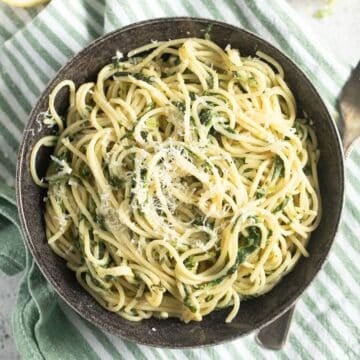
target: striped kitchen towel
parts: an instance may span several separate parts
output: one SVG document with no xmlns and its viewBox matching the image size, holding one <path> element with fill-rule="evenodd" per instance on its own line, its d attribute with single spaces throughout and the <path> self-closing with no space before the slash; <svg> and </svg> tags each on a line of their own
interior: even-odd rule
<svg viewBox="0 0 360 360">
<path fill-rule="evenodd" d="M 0 268 L 10 275 L 25 269 L 25 274 L 20 286 L 13 318 L 14 335 L 19 352 L 26 359 L 218 359 L 273 359 L 277 358 L 292 359 L 355 359 L 360 352 L 360 282 L 359 241 L 357 236 L 360 232 L 360 147 L 355 148 L 347 162 L 346 203 L 342 223 L 329 259 L 320 274 L 298 302 L 288 344 L 278 353 L 261 349 L 255 342 L 253 334 L 226 344 L 193 350 L 172 350 L 147 347 L 125 341 L 101 331 L 79 317 L 59 299 L 40 273 L 23 243 L 20 234 L 13 190 L 17 150 L 28 115 L 37 98 L 58 69 L 74 54 L 100 35 L 133 22 L 150 18 L 186 15 L 213 18 L 246 28 L 259 34 L 280 48 L 296 62 L 312 80 L 321 93 L 334 117 L 337 118 L 336 99 L 349 73 L 349 68 L 337 62 L 334 56 L 321 50 L 321 46 L 305 31 L 302 22 L 284 0 L 107 0 L 53 0 L 47 5 L 33 10 L 14 10 L 5 5 L 0 5 L 0 249 Z"/>
</svg>

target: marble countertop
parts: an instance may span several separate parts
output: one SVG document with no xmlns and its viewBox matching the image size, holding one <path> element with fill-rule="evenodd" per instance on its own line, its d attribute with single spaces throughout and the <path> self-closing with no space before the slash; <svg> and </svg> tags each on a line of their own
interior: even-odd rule
<svg viewBox="0 0 360 360">
<path fill-rule="evenodd" d="M 323 47 L 328 49 L 333 56 L 344 63 L 355 66 L 360 59 L 360 0 L 337 0 L 333 7 L 333 14 L 320 20 L 313 17 L 314 12 L 323 6 L 326 0 L 287 0 L 298 12 L 302 19 L 304 27 L 311 31 L 317 38 L 321 40 Z M 0 302 L 1 306 L 0 311 L 0 358 L 6 360 L 19 359 L 12 336 L 11 323 L 11 317 L 12 309 L 16 301 L 16 291 L 22 274 L 16 276 L 10 277 L 0 274 Z"/>
</svg>

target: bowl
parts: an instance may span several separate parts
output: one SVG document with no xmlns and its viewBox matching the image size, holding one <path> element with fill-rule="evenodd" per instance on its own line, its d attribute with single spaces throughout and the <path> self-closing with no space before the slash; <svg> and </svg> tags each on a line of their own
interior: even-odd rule
<svg viewBox="0 0 360 360">
<path fill-rule="evenodd" d="M 96 40 L 70 60 L 57 74 L 44 91 L 31 113 L 23 137 L 18 157 L 16 186 L 18 206 L 22 228 L 28 245 L 39 268 L 61 298 L 81 316 L 104 330 L 128 340 L 148 345 L 177 348 L 216 344 L 234 339 L 260 328 L 273 321 L 291 307 L 312 281 L 326 260 L 337 230 L 342 208 L 344 189 L 344 169 L 342 147 L 336 127 L 323 101 L 315 88 L 303 73 L 289 58 L 276 48 L 256 35 L 244 30 L 221 22 L 204 19 L 180 17 L 158 19 L 137 23 L 112 32 Z M 280 283 L 264 296 L 242 302 L 239 313 L 231 323 L 224 322 L 228 310 L 217 311 L 207 316 L 200 322 L 183 323 L 176 319 L 157 320 L 151 319 L 140 322 L 131 322 L 101 307 L 77 282 L 74 273 L 67 268 L 64 260 L 57 256 L 47 244 L 43 217 L 44 207 L 43 201 L 44 191 L 33 183 L 29 167 L 29 157 L 34 144 L 43 136 L 48 133 L 48 129 L 40 128 L 36 121 L 39 113 L 47 110 L 49 93 L 63 79 L 72 79 L 76 85 L 95 79 L 97 73 L 105 64 L 109 63 L 117 50 L 125 54 L 129 51 L 153 40 L 164 40 L 197 36 L 202 38 L 208 25 L 212 24 L 211 39 L 223 48 L 229 43 L 234 48 L 239 48 L 242 55 L 254 55 L 258 49 L 276 59 L 284 68 L 286 80 L 295 95 L 299 109 L 304 110 L 313 121 L 318 138 L 321 156 L 318 167 L 323 212 L 320 224 L 311 236 L 308 248 L 311 257 L 302 257 L 291 273 L 284 277 Z M 40 175 L 45 174 L 49 161 L 49 150 L 42 149 L 38 156 L 36 165 Z M 64 89 L 57 98 L 56 106 L 60 114 L 67 108 L 67 94 Z"/>
</svg>

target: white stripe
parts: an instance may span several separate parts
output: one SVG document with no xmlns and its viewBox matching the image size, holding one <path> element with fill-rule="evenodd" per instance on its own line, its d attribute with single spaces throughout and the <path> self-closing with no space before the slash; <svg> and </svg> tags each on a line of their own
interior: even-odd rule
<svg viewBox="0 0 360 360">
<path fill-rule="evenodd" d="M 15 177 L 9 172 L 7 168 L 0 163 L 0 175 L 3 180 L 8 184 L 6 185 L 13 186 L 15 182 Z"/>
<path fill-rule="evenodd" d="M 226 22 L 234 25 L 244 27 L 244 24 L 242 24 L 241 19 L 236 16 L 229 2 L 225 2 L 222 7 L 221 10 L 221 12 Z M 216 1 L 212 0 L 212 4 L 213 2 L 216 8 Z"/>
<path fill-rule="evenodd" d="M 127 6 L 133 10 L 131 11 L 135 14 L 136 20 L 137 21 L 144 20 L 148 18 L 148 16 L 143 12 L 142 7 L 142 6 L 137 5 L 135 1 L 131 0 L 132 1 L 127 1 Z"/>
<path fill-rule="evenodd" d="M 341 247 L 346 256 L 351 262 L 353 265 L 359 272 L 360 274 L 359 260 L 357 252 L 355 250 L 352 245 L 344 235 L 343 232 L 339 232 L 336 239 L 336 244 L 334 244 L 338 247 L 342 246 Z M 352 249 L 355 251 L 347 251 L 347 249 Z M 333 248 L 336 250 L 336 247 Z"/>
<path fill-rule="evenodd" d="M 16 9 L 13 8 L 12 10 L 20 17 L 23 22 L 23 25 L 27 25 L 25 24 L 33 20 L 32 16 L 29 13 L 29 12 L 24 9 L 20 8 L 16 8 Z"/>
<path fill-rule="evenodd" d="M 7 88 L 0 76 L 0 93 L 6 100 L 11 109 L 13 110 L 17 119 L 21 124 L 25 123 L 28 115 L 24 111 L 24 110 L 18 102 L 11 91 Z M 13 136 L 17 139 L 21 139 L 21 131 L 16 124 L 15 126 L 14 119 L 9 118 L 11 116 L 4 112 L 0 119 L 0 122 L 6 127 L 8 126 L 10 133 L 14 132 Z M 1 106 L 0 109 L 1 111 Z"/>
<path fill-rule="evenodd" d="M 340 260 L 335 252 L 331 252 L 330 254 L 329 261 L 330 261 L 333 268 L 335 268 L 338 275 L 341 280 L 342 283 L 348 287 L 348 289 L 355 293 L 360 295 L 360 289 L 359 285 L 355 282 L 351 275 L 346 268 L 341 260 Z"/>
<path fill-rule="evenodd" d="M 36 101 L 36 97 L 33 93 L 33 91 L 23 79 L 15 68 L 5 52 L 3 50 L 0 54 L 0 61 L 2 65 L 6 67 L 6 72 L 10 80 L 20 88 L 21 93 L 15 95 L 23 96 L 26 94 L 31 105 Z M 13 110 L 17 115 L 20 121 L 24 123 L 28 115 L 27 113 L 18 100 L 14 95 L 11 88 L 10 90 L 4 82 L 0 88 L 3 95 L 8 101 L 10 103 Z M 6 91 L 4 95 L 4 90 Z"/>
<path fill-rule="evenodd" d="M 291 336 L 296 337 L 297 337 L 297 335 L 294 330 L 294 325 L 292 325 L 296 322 L 293 320 L 292 319 L 292 324 L 290 329 L 289 338 L 287 341 L 287 342 L 283 348 L 282 349 L 283 354 L 288 358 L 286 359 L 297 360 L 302 360 L 302 358 L 300 354 L 296 351 L 292 344 L 291 337 Z"/>
<path fill-rule="evenodd" d="M 315 49 L 320 49 L 319 54 L 321 53 L 322 57 L 329 64 L 334 68 L 343 81 L 345 81 L 349 75 L 349 69 L 341 62 L 337 61 L 337 57 L 332 55 L 330 51 L 324 52 L 322 43 L 318 37 L 312 32 L 310 32 L 312 26 L 306 26 L 306 24 L 300 28 L 298 19 L 298 15 L 291 6 L 288 6 L 288 4 L 282 0 L 273 0 L 277 7 L 283 13 L 288 15 L 289 19 L 294 19 L 291 23 L 298 25 L 298 30 L 302 33 L 303 37 L 308 39 Z M 291 25 L 289 20 L 289 27 Z M 302 18 L 300 22 L 303 22 Z"/>
<path fill-rule="evenodd" d="M 161 348 L 156 348 L 157 351 L 159 356 L 160 356 L 160 359 L 167 360 L 169 359 L 169 355 L 167 355 L 171 352 L 172 354 L 172 350 L 168 349 L 170 350 L 163 351 L 165 350 Z M 159 359 L 158 357 L 157 359 Z"/>
<path fill-rule="evenodd" d="M 314 57 L 308 52 L 294 35 L 288 30 L 287 26 L 274 12 L 272 8 L 267 5 L 270 5 L 262 0 L 258 0 L 259 5 L 272 21 L 272 24 L 284 35 L 286 34 L 287 41 L 286 41 L 289 46 L 297 55 L 299 59 L 302 59 L 302 62 L 308 69 L 322 84 L 325 89 L 327 89 L 332 96 L 337 97 L 339 90 L 337 86 L 327 73 L 323 71 L 323 70 Z"/>
<path fill-rule="evenodd" d="M 66 30 L 64 30 L 64 24 L 56 17 L 54 15 L 47 12 L 47 16 L 43 17 L 43 21 L 50 29 L 54 27 L 54 21 L 56 24 L 56 33 L 57 37 L 61 39 L 74 53 L 80 50 L 83 46 L 84 45 L 77 41 L 74 37 L 70 36 Z"/>
<path fill-rule="evenodd" d="M 317 334 L 319 338 L 323 341 L 324 346 L 331 350 L 332 354 L 334 351 L 336 354 L 335 358 L 339 358 L 340 359 L 344 358 L 344 354 L 338 343 L 335 340 L 332 335 L 319 321 L 316 317 L 314 313 L 310 311 L 306 304 L 301 300 L 297 305 L 299 313 L 301 313 L 307 325 L 312 328 L 313 332 Z"/>
<path fill-rule="evenodd" d="M 86 340 L 89 345 L 92 349 L 99 357 L 102 360 L 112 360 L 112 358 L 103 346 L 86 326 L 82 319 L 73 311 L 69 309 L 66 305 L 59 302 L 60 307 L 67 318 L 72 324 Z"/>
<path fill-rule="evenodd" d="M 247 18 L 254 28 L 255 32 L 259 34 L 271 43 L 280 48 L 280 45 L 272 34 L 262 23 L 253 12 L 254 11 L 245 4 L 243 2 L 237 1 L 237 3 L 241 10 L 245 16 Z"/>
<path fill-rule="evenodd" d="M 157 7 L 157 11 L 159 11 L 159 17 L 170 16 L 187 16 L 188 14 L 181 1 L 175 2 L 177 1 L 170 1 L 168 2 L 167 3 L 168 8 L 169 7 L 174 14 L 166 13 L 164 8 L 163 10 L 163 8 L 159 6 Z"/>
<path fill-rule="evenodd" d="M 15 126 L 12 122 L 8 115 L 1 111 L 0 114 L 0 122 L 3 127 L 6 128 L 13 138 L 9 139 L 3 138 L 3 141 L 6 142 L 7 146 L 10 147 L 9 141 L 12 142 L 14 138 L 19 144 L 22 138 L 22 131 Z"/>
<path fill-rule="evenodd" d="M 331 307 L 331 303 L 329 303 L 328 298 L 324 298 L 317 293 L 314 287 L 310 287 L 307 294 L 316 305 L 321 314 L 325 314 L 329 321 L 329 323 L 336 324 L 336 329 L 341 338 L 344 343 L 349 342 L 355 342 L 356 340 L 353 333 L 350 331 L 349 327 L 344 326 L 343 320 L 339 318 L 339 317 L 335 311 L 328 312 Z M 327 329 L 328 332 L 332 329 Z"/>
<path fill-rule="evenodd" d="M 103 16 L 104 16 L 105 6 L 105 2 L 90 0 L 85 0 L 88 5 L 96 12 L 97 12 L 98 15 Z"/>
<path fill-rule="evenodd" d="M 48 80 L 53 77 L 54 73 L 55 73 L 54 69 L 47 64 L 48 63 L 44 61 L 42 56 L 39 56 L 39 54 L 30 44 L 26 39 L 23 34 L 23 32 L 19 32 L 17 35 L 17 39 L 21 45 L 22 50 L 28 55 L 31 60 L 35 62 L 42 71 L 47 78 Z M 49 54 L 50 56 L 51 58 L 51 54 Z"/>
<path fill-rule="evenodd" d="M 308 336 L 308 335 L 297 321 L 293 321 L 292 326 L 292 330 L 299 343 L 301 343 L 301 344 L 312 357 L 312 359 L 324 359 L 324 355 L 320 352 L 319 347 L 318 349 L 319 344 L 314 342 L 315 341 Z M 327 345 L 321 345 L 324 347 Z M 302 302 L 300 300 L 298 303 Z M 300 304 L 296 306 L 298 307 Z"/>
<path fill-rule="evenodd" d="M 34 83 L 32 84 L 36 86 L 39 93 L 44 89 L 46 84 L 39 78 L 38 72 L 34 70 L 34 68 L 31 63 L 30 65 L 27 60 L 19 51 L 13 44 L 13 42 L 7 42 L 4 47 L 8 48 L 9 52 L 11 52 L 15 56 L 18 61 L 18 63 L 22 66 L 23 70 Z M 34 89 L 33 89 L 27 85 L 25 81 L 23 81 L 26 85 L 29 90 L 29 92 L 33 93 Z M 35 103 L 36 98 L 35 96 L 31 102 L 31 103 Z M 27 95 L 28 97 L 28 93 L 26 93 Z"/>
<path fill-rule="evenodd" d="M 174 350 L 168 350 L 171 351 L 173 356 L 174 356 L 176 360 L 182 360 L 186 358 L 184 354 L 181 350 L 177 350 L 178 349 Z M 164 351 L 166 353 L 167 350 L 161 350 Z"/>
<path fill-rule="evenodd" d="M 104 18 L 104 29 L 105 33 L 115 30 L 115 28 L 121 27 L 130 23 L 131 22 L 129 18 L 128 17 L 127 12 L 123 10 L 118 8 L 118 6 L 117 2 L 114 2 L 111 7 L 111 10 L 110 8 L 106 8 Z M 109 19 L 111 18 L 112 20 L 115 16 L 116 20 L 115 18 L 115 24 Z M 117 12 L 120 15 L 115 15 Z M 114 11 L 115 8 L 116 13 Z M 110 14 L 111 12 L 112 16 Z"/>
<path fill-rule="evenodd" d="M 345 297 L 343 289 L 338 287 L 328 275 L 325 271 L 321 271 L 319 275 L 315 280 L 321 283 L 322 287 L 326 289 L 327 293 L 327 298 L 326 296 L 327 301 L 333 301 L 339 304 L 344 312 L 347 316 L 355 324 L 360 323 L 360 316 L 359 309 L 356 309 L 350 301 L 350 300 Z M 316 286 L 316 281 L 313 285 Z"/>
<path fill-rule="evenodd" d="M 86 41 L 90 41 L 94 38 L 90 33 L 89 29 L 86 22 L 90 20 L 90 16 L 84 21 L 78 18 L 74 12 L 73 6 L 74 2 L 70 2 L 72 3 L 67 6 L 66 11 L 64 11 L 64 7 L 62 3 L 58 2 L 54 4 L 61 4 L 53 9 L 56 9 L 58 14 L 61 14 L 61 18 L 54 14 L 50 13 L 49 14 L 57 23 L 68 31 L 72 35 L 76 33 Z M 85 44 L 81 40 L 77 40 L 75 36 L 72 38 L 79 44 L 81 49 Z"/>
<path fill-rule="evenodd" d="M 4 157 L 7 158 L 14 163 L 16 163 L 17 159 L 17 154 L 9 145 L 1 133 L 0 135 L 0 147 Z"/>
<path fill-rule="evenodd" d="M 157 357 L 157 353 L 156 355 L 153 351 L 155 348 L 147 346 L 141 345 L 137 345 L 139 350 L 144 355 L 147 360 L 158 360 Z"/>
<path fill-rule="evenodd" d="M 120 338 L 108 333 L 103 332 L 109 340 L 121 355 L 127 360 L 136 360 L 133 355 L 127 348 L 123 342 Z"/>
<path fill-rule="evenodd" d="M 57 62 L 64 64 L 67 60 L 68 58 L 54 45 L 50 39 L 45 36 L 44 37 L 43 31 L 39 31 L 39 27 L 33 26 L 31 30 L 31 33 L 33 37 L 37 40 L 39 44 L 41 44 L 43 48 L 45 48 L 47 52 L 53 59 L 57 59 Z M 35 48 L 34 50 L 41 56 L 41 52 L 38 52 Z"/>
<path fill-rule="evenodd" d="M 74 7 L 74 12 L 76 8 L 76 16 L 78 16 L 81 18 L 80 21 L 88 25 L 91 24 L 92 28 L 96 33 L 101 34 L 103 30 L 103 29 L 102 25 L 98 23 L 94 17 L 89 13 L 82 3 L 78 1 L 75 1 L 71 3 Z"/>
<path fill-rule="evenodd" d="M 18 29 L 14 23 L 12 21 L 5 13 L 1 13 L 1 20 L 2 24 L 1 24 L 8 32 L 12 34 L 16 32 Z"/>
<path fill-rule="evenodd" d="M 228 351 L 229 356 L 224 358 L 229 359 L 234 358 L 234 354 L 241 354 L 241 358 L 244 359 L 256 359 L 256 353 L 254 354 L 252 353 L 250 348 L 249 343 L 252 342 L 254 347 L 258 346 L 256 342 L 255 338 L 252 334 L 246 338 L 237 340 L 226 345 L 221 345 L 221 349 L 220 347 L 219 352 L 221 355 L 224 351 Z M 263 354 L 262 353 L 261 349 L 259 347 L 259 353 Z M 231 348 L 231 352 L 230 350 L 229 348 Z"/>
</svg>

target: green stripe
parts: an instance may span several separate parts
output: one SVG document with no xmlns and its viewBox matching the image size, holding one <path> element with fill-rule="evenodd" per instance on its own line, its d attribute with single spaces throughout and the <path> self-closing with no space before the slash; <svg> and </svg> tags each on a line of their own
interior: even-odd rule
<svg viewBox="0 0 360 360">
<path fill-rule="evenodd" d="M 85 0 L 86 7 L 87 6 L 88 6 L 92 8 L 92 9 L 99 17 L 104 18 L 104 16 L 106 0 L 99 0 L 94 2 L 93 0 Z M 100 5 L 101 9 L 102 10 L 98 9 L 96 5 Z"/>
<path fill-rule="evenodd" d="M 72 56 L 74 52 L 63 40 L 59 38 L 56 34 L 43 20 L 38 17 L 33 22 L 34 27 L 38 29 L 43 35 L 46 38 L 61 52 L 68 58 Z"/>
<path fill-rule="evenodd" d="M 359 275 L 360 271 L 359 267 L 353 263 L 353 261 L 349 258 L 347 254 L 343 249 L 338 243 L 336 243 L 334 249 L 336 254 L 347 269 L 351 275 L 354 281 L 359 285 L 360 285 L 360 279 Z"/>
<path fill-rule="evenodd" d="M 358 308 L 359 304 L 358 299 L 354 297 L 353 289 L 349 288 L 340 277 L 338 273 L 336 273 L 332 266 L 331 267 L 330 263 L 326 263 L 324 267 L 323 268 L 326 273 L 329 277 L 334 283 L 341 291 L 352 304 L 356 308 Z M 328 296 L 333 296 L 332 294 L 328 293 Z"/>
<path fill-rule="evenodd" d="M 124 343 L 127 349 L 132 353 L 136 360 L 147 360 L 145 356 L 141 350 L 139 349 L 138 345 L 137 345 L 134 343 L 128 342 L 130 341 L 123 340 Z"/>
<path fill-rule="evenodd" d="M 5 156 L 3 151 L 0 151 L 0 162 L 8 171 L 11 175 L 15 176 L 15 173 L 16 167 L 15 163 Z M 0 127 L 1 134 L 3 134 L 1 124 Z M 1 145 L 1 141 L 0 143 Z"/>
<path fill-rule="evenodd" d="M 359 249 L 360 245 L 358 237 L 358 233 L 357 235 L 350 226 L 343 220 L 340 225 L 340 230 L 344 231 L 346 238 L 356 250 L 359 254 Z M 350 202 L 350 200 L 346 199 L 346 207 L 345 205 L 346 210 L 352 206 Z M 355 219 L 359 218 L 358 217 L 358 213 L 355 213 L 356 215 Z"/>
<path fill-rule="evenodd" d="M 17 29 L 21 28 L 24 24 L 25 22 L 18 16 L 16 12 L 11 9 L 10 7 L 6 6 L 2 8 L 2 10 L 3 12 L 9 20 Z"/>
<path fill-rule="evenodd" d="M 301 344 L 297 337 L 297 335 L 293 332 L 292 332 L 290 328 L 288 343 L 289 342 L 290 344 L 294 349 L 297 354 L 301 354 L 304 360 L 305 359 L 313 359 L 313 357 L 309 351 L 303 344 Z M 294 320 L 296 321 L 296 316 L 294 316 Z M 278 352 L 281 353 L 283 352 Z"/>
<path fill-rule="evenodd" d="M 34 56 L 41 56 L 41 57 L 53 70 L 57 70 L 61 67 L 61 63 L 56 60 L 46 49 L 33 35 L 28 29 L 24 29 L 22 33 L 25 39 L 33 50 L 38 54 L 34 54 Z"/>
<path fill-rule="evenodd" d="M 104 14 L 99 14 L 91 5 L 91 1 L 84 1 L 82 5 L 86 10 L 86 12 L 90 14 L 98 24 L 102 27 L 104 26 Z"/>
<path fill-rule="evenodd" d="M 159 2 L 161 5 L 161 7 L 164 11 L 167 17 L 168 16 L 174 16 L 179 15 L 175 13 L 173 8 L 170 6 L 168 1 L 160 0 Z M 152 15 L 155 13 L 151 10 L 155 8 L 152 8 L 150 7 L 148 2 L 144 0 L 143 5 L 146 11 L 146 12 Z M 171 2 L 170 3 L 171 5 Z"/>
<path fill-rule="evenodd" d="M 3 49 L 3 54 L 5 54 L 15 68 L 17 72 L 21 77 L 24 82 L 27 86 L 30 91 L 32 90 L 33 94 L 37 97 L 38 97 L 41 91 L 26 71 L 23 65 L 19 63 L 18 59 L 6 48 Z M 30 111 L 32 106 L 27 99 L 23 94 L 24 92 L 24 88 L 23 91 L 18 90 L 20 91 L 17 93 L 17 99 L 23 108 L 26 112 Z M 17 87 L 15 83 L 13 88 Z"/>
<path fill-rule="evenodd" d="M 228 4 L 236 14 L 239 19 L 240 19 L 242 26 L 251 31 L 255 32 L 255 29 L 251 22 L 243 13 L 241 8 L 236 0 L 229 0 L 228 3 Z"/>
<path fill-rule="evenodd" d="M 354 159 L 354 162 L 355 160 L 357 164 L 360 164 L 360 155 L 359 151 L 355 148 L 351 153 L 350 157 L 352 158 L 350 159 Z"/>
<path fill-rule="evenodd" d="M 2 78 L 7 87 L 8 92 L 11 92 L 13 96 L 17 101 L 17 102 L 25 113 L 26 114 L 31 110 L 32 106 L 25 96 L 23 96 L 23 91 L 21 90 L 13 79 L 11 79 L 8 73 L 3 73 Z M 26 120 L 27 119 L 22 119 L 20 118 L 13 112 L 14 117 L 13 120 L 19 120 L 16 123 L 19 129 L 23 127 Z M 37 88 L 37 95 L 39 94 L 39 90 Z M 15 67 L 17 71 L 18 70 L 16 65 Z M 10 57 L 14 58 L 13 56 Z M 4 96 L 6 96 L 5 93 Z M 21 72 L 23 71 L 22 69 Z"/>
<path fill-rule="evenodd" d="M 135 14 L 130 6 L 128 6 L 127 2 L 123 2 L 122 5 L 123 8 L 127 8 L 125 9 L 127 10 L 123 9 L 126 11 L 127 15 L 128 18 L 132 21 L 137 21 L 137 17 L 138 18 L 136 14 Z M 123 24 L 120 21 L 118 22 L 121 24 Z"/>
<path fill-rule="evenodd" d="M 316 82 L 322 94 L 333 104 L 335 100 L 334 96 L 327 90 L 326 85 L 322 82 L 320 78 L 315 76 L 309 68 L 305 62 L 299 61 L 297 53 L 293 50 L 288 41 L 285 34 L 281 33 L 269 20 L 266 15 L 256 2 L 254 2 L 251 0 L 243 0 L 247 3 L 248 7 L 253 13 L 267 29 L 277 41 L 284 50 L 300 67 L 304 69 L 307 74 L 311 77 L 314 82 Z M 315 59 L 312 60 L 316 63 Z M 312 56 L 309 54 L 310 58 Z"/>
<path fill-rule="evenodd" d="M 159 350 L 157 348 L 148 346 L 147 346 L 142 345 L 138 346 L 140 351 L 142 351 L 145 356 L 147 351 L 152 353 L 155 359 L 159 359 L 161 358 L 161 354 Z"/>
<path fill-rule="evenodd" d="M 260 348 L 255 341 L 256 340 L 252 337 L 248 337 L 244 339 L 244 344 L 250 354 L 253 354 L 257 360 L 260 359 L 266 359 Z M 239 356 L 239 349 L 235 346 L 234 342 L 233 342 L 229 344 L 228 349 L 234 358 L 236 358 L 236 356 Z"/>
<path fill-rule="evenodd" d="M 97 37 L 101 34 L 102 30 L 102 29 L 98 31 L 94 26 L 92 22 L 88 20 L 92 19 L 94 23 L 95 23 L 100 27 L 102 27 L 100 22 L 98 21 L 98 17 L 94 18 L 92 13 L 88 13 L 84 16 L 81 12 L 80 13 L 77 7 L 72 8 L 72 10 L 76 16 L 78 21 L 82 24 L 86 24 L 86 29 L 91 33 L 93 38 Z"/>
<path fill-rule="evenodd" d="M 236 12 L 238 18 L 240 18 L 241 24 L 251 31 L 255 30 L 253 26 L 250 21 L 246 18 L 242 12 L 242 11 L 238 6 L 237 2 L 235 1 L 229 0 L 231 1 L 228 1 L 227 5 L 231 7 L 232 10 Z M 217 19 L 221 18 L 221 20 L 226 22 L 227 20 L 224 16 L 218 9 L 215 4 L 212 0 L 201 0 L 202 2 L 207 8 L 215 19 Z M 226 6 L 226 4 L 223 5 Z"/>
<path fill-rule="evenodd" d="M 324 328 L 328 330 L 328 331 L 331 336 L 341 349 L 344 349 L 346 346 L 346 339 L 337 331 L 336 327 L 332 326 L 329 320 L 327 312 L 325 312 L 321 311 L 315 302 L 308 295 L 304 295 L 302 299 L 308 308 L 310 312 L 314 314 L 317 320 L 321 323 Z M 337 310 L 336 313 L 338 313 Z"/>
<path fill-rule="evenodd" d="M 27 10 L 26 10 L 31 17 L 33 18 L 38 14 L 41 9 L 42 11 L 42 6 L 38 6 L 40 7 L 27 8 Z"/>
<path fill-rule="evenodd" d="M 1 122 L 0 123 L 0 130 L 1 134 L 3 137 L 3 141 L 6 142 L 7 146 L 12 149 L 16 152 L 18 150 L 18 146 L 19 144 L 17 140 L 12 133 L 9 132 Z M 0 107 L 2 106 L 1 101 L 1 93 L 0 96 Z"/>
<path fill-rule="evenodd" d="M 16 37 L 15 36 L 12 40 L 13 43 L 16 48 L 21 54 L 25 61 L 29 64 L 31 64 L 40 79 L 43 83 L 47 83 L 49 79 L 49 77 L 45 74 L 40 66 L 38 66 L 37 62 L 34 58 L 30 57 L 23 47 L 18 41 Z"/>
<path fill-rule="evenodd" d="M 113 28 L 115 29 L 120 25 L 117 22 L 118 18 L 113 12 L 110 8 L 106 13 L 106 17 L 110 22 Z"/>
<path fill-rule="evenodd" d="M 175 357 L 176 350 L 166 349 L 167 350 L 163 349 L 159 349 L 163 357 L 167 360 L 177 360 L 176 355 Z"/>
<path fill-rule="evenodd" d="M 326 340 L 322 338 L 321 334 L 318 334 L 306 320 L 298 310 L 295 314 L 295 319 L 297 322 L 301 327 L 306 335 L 308 335 L 310 342 L 312 342 L 316 348 L 318 348 L 322 352 L 326 359 L 330 359 L 332 354 L 326 343 Z"/>
<path fill-rule="evenodd" d="M 335 67 L 331 65 L 323 55 L 309 40 L 307 36 L 304 35 L 297 22 L 290 18 L 290 16 L 284 11 L 283 7 L 279 5 L 277 0 L 271 2 L 272 7 L 276 8 L 276 14 L 287 24 L 288 28 L 291 28 L 291 32 L 298 40 L 312 55 L 316 57 L 317 60 L 321 62 L 321 66 L 336 83 L 339 88 L 341 87 L 346 79 L 342 78 Z"/>
<path fill-rule="evenodd" d="M 12 34 L 4 27 L 0 24 L 0 36 L 4 38 L 5 39 L 6 39 L 10 38 Z"/>
<path fill-rule="evenodd" d="M 351 325 L 351 328 L 358 328 L 357 324 L 354 323 L 352 318 L 343 310 L 343 308 L 339 302 L 338 298 L 333 296 L 336 294 L 330 293 L 329 294 L 329 290 L 325 287 L 324 287 L 320 281 L 315 281 L 314 285 L 317 297 L 318 296 L 320 295 L 323 299 L 329 303 L 329 306 L 333 309 L 335 305 L 337 307 L 336 311 L 337 315 L 341 318 L 342 321 L 348 325 Z M 305 294 L 304 297 L 309 295 Z M 348 297 L 344 294 L 344 296 Z"/>
<path fill-rule="evenodd" d="M 58 9 L 54 6 L 49 6 L 48 13 L 57 24 L 64 29 L 65 33 L 66 33 L 73 39 L 82 47 L 88 43 L 91 39 L 85 38 L 83 34 L 81 34 L 79 30 L 75 27 L 63 16 L 62 15 L 63 10 L 59 9 Z M 92 37 L 92 38 L 96 37 L 96 33 L 93 33 L 89 28 L 89 32 Z M 79 23 L 79 29 L 81 26 L 80 21 Z M 55 4 L 59 4 L 57 3 L 55 2 Z"/>
<path fill-rule="evenodd" d="M 12 121 L 12 123 L 21 133 L 21 129 L 23 129 L 24 125 L 24 123 L 22 123 L 17 115 L 13 110 L 9 103 L 8 103 L 6 99 L 0 91 L 0 107 Z M 13 138 L 16 143 L 18 142 L 14 136 Z M 0 119 L 1 122 L 4 119 Z M 4 78 L 5 81 L 5 75 L 3 78 Z"/>
</svg>

